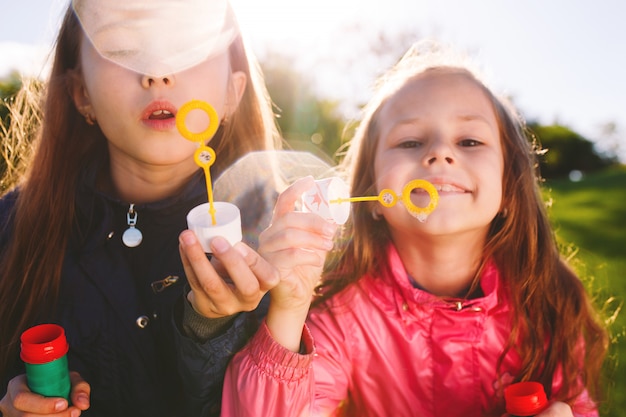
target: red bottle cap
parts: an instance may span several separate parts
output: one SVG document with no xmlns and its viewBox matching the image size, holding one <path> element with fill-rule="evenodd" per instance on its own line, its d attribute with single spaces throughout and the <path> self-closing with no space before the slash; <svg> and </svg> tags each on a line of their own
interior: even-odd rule
<svg viewBox="0 0 626 417">
<path fill-rule="evenodd" d="M 62 357 L 68 352 L 69 348 L 63 327 L 55 324 L 42 324 L 30 328 L 23 332 L 21 336 L 21 359 L 25 362 L 31 364 L 41 364 L 50 362 L 58 359 Z"/>
<path fill-rule="evenodd" d="M 535 382 L 521 382 L 509 385 L 504 391 L 506 404 L 506 409 L 507 413 L 517 416 L 532 416 L 537 414 L 544 410 L 548 404 L 547 398 L 542 384 Z"/>
</svg>

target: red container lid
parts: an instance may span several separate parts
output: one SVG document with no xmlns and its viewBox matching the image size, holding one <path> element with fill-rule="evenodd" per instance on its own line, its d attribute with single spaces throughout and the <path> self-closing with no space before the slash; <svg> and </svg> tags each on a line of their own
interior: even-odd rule
<svg viewBox="0 0 626 417">
<path fill-rule="evenodd" d="M 23 332 L 21 336 L 21 359 L 25 362 L 31 364 L 44 364 L 58 359 L 62 357 L 68 352 L 69 348 L 63 327 L 55 324 L 42 324 L 30 328 Z"/>
<path fill-rule="evenodd" d="M 542 384 L 535 382 L 521 382 L 509 385 L 504 391 L 506 404 L 506 409 L 507 413 L 517 416 L 532 416 L 537 414 L 544 410 L 548 404 L 547 398 Z"/>
</svg>

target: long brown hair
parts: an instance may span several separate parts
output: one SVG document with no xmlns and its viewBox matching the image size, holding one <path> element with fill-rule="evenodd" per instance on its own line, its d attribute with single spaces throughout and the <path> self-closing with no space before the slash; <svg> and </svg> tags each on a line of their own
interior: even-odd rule
<svg viewBox="0 0 626 417">
<path fill-rule="evenodd" d="M 28 172 L 20 183 L 17 200 L 9 222 L 11 229 L 2 231 L 10 235 L 8 243 L 0 249 L 0 336 L 0 376 L 4 378 L 9 365 L 17 356 L 20 334 L 48 309 L 54 307 L 60 283 L 62 263 L 75 216 L 75 195 L 80 174 L 84 167 L 108 152 L 106 139 L 98 127 L 87 124 L 75 107 L 71 94 L 72 77 L 79 72 L 79 54 L 82 30 L 70 5 L 66 11 L 56 43 L 53 66 L 46 88 L 42 111 L 43 119 Z M 238 36 L 228 48 L 232 71 L 243 71 L 247 77 L 247 85 L 239 105 L 228 121 L 222 125 L 210 143 L 219 155 L 219 165 L 213 166 L 215 176 L 245 153 L 255 150 L 271 150 L 279 147 L 279 136 L 270 101 L 258 63 L 246 48 L 242 37 Z"/>
<path fill-rule="evenodd" d="M 391 70 L 380 78 L 373 98 L 364 109 L 362 119 L 351 142 L 342 166 L 350 179 L 352 195 L 376 195 L 374 172 L 372 168 L 379 138 L 377 120 L 380 109 L 386 101 L 409 81 L 428 71 L 464 74 L 477 83 L 491 100 L 498 121 L 504 156 L 503 200 L 502 214 L 493 218 L 484 248 L 482 260 L 469 293 L 478 285 L 481 272 L 489 260 L 495 260 L 512 304 L 512 332 L 498 363 L 498 368 L 509 349 L 518 349 L 522 360 L 521 371 L 516 379 L 541 381 L 554 400 L 570 402 L 585 388 L 597 399 L 601 369 L 608 342 L 608 337 L 580 280 L 561 258 L 540 191 L 536 147 L 525 127 L 523 120 L 506 99 L 495 96 L 480 79 L 470 62 L 435 43 L 417 43 Z M 345 245 L 328 259 L 323 279 L 317 290 L 316 306 L 367 274 L 375 275 L 386 268 L 386 252 L 382 249 L 392 240 L 386 221 L 372 221 L 373 203 L 353 204 L 352 215 L 342 234 L 346 239 Z M 552 379 L 556 372 L 562 372 L 563 388 L 557 393 L 551 393 Z"/>
</svg>

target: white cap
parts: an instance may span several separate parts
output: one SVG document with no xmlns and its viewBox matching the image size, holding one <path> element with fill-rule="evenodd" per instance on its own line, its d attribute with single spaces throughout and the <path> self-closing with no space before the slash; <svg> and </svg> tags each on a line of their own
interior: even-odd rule
<svg viewBox="0 0 626 417">
<path fill-rule="evenodd" d="M 97 51 L 105 58 L 136 72 L 156 77 L 160 77 L 185 70 L 211 57 L 226 51 L 239 32 L 237 21 L 228 0 L 72 0 L 72 5 L 86 35 Z"/>
<path fill-rule="evenodd" d="M 211 253 L 210 243 L 214 237 L 219 236 L 224 237 L 232 245 L 242 240 L 241 216 L 239 208 L 233 204 L 225 202 L 214 202 L 216 224 L 213 224 L 213 219 L 210 213 L 210 203 L 204 203 L 195 207 L 188 213 L 187 218 L 188 228 L 195 233 L 201 245 L 206 253 Z"/>
<path fill-rule="evenodd" d="M 350 196 L 349 191 L 349 186 L 339 177 L 330 177 L 324 179 L 316 180 L 314 187 L 305 192 L 302 196 L 303 211 L 316 213 L 327 220 L 332 221 L 340 225 L 344 224 L 348 219 L 350 212 L 351 204 L 349 201 Z"/>
</svg>

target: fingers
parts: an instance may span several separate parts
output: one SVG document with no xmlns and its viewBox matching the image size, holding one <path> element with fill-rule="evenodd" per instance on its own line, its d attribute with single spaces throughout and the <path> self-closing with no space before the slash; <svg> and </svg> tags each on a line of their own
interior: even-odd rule
<svg viewBox="0 0 626 417">
<path fill-rule="evenodd" d="M 205 254 L 194 233 L 188 230 L 183 231 L 179 238 L 179 250 L 187 278 L 192 290 L 187 297 L 195 310 L 206 317 L 221 317 L 256 308 L 264 294 L 279 284 L 281 277 L 276 267 L 290 268 L 304 265 L 318 267 L 323 266 L 325 253 L 332 248 L 332 239 L 337 226 L 312 213 L 294 212 L 295 203 L 300 199 L 302 194 L 314 185 L 313 177 L 306 177 L 297 181 L 279 196 L 273 216 L 274 225 L 264 232 L 261 239 L 266 240 L 265 254 L 260 248 L 258 254 L 243 243 L 232 246 L 224 238 L 216 237 L 211 242 L 211 247 L 214 257 L 228 275 L 228 279 L 222 278 Z"/>
<path fill-rule="evenodd" d="M 85 410 L 89 408 L 90 404 L 90 385 L 85 381 L 82 378 L 77 372 L 70 372 L 70 377 L 72 388 L 70 395 L 72 402 L 73 406 L 74 406 L 81 410 Z"/>
<path fill-rule="evenodd" d="M 259 252 L 264 256 L 269 253 L 283 251 L 289 248 L 294 251 L 293 256 L 300 254 L 307 256 L 301 249 L 311 250 L 328 251 L 332 249 L 333 245 L 333 240 L 337 227 L 337 225 L 324 219 L 316 214 L 300 212 L 290 212 L 285 214 L 281 218 L 276 218 L 272 226 L 262 232 L 259 238 L 260 243 Z M 303 261 L 303 259 L 296 259 L 295 261 Z"/>
<path fill-rule="evenodd" d="M 308 176 L 298 180 L 295 182 L 279 195 L 275 207 L 272 222 L 273 223 L 275 219 L 284 215 L 285 213 L 293 211 L 295 203 L 301 198 L 302 194 L 314 186 L 315 182 L 312 176 Z"/>
<path fill-rule="evenodd" d="M 11 380 L 8 385 L 6 395 L 0 402 L 0 408 L 4 415 L 21 415 L 24 413 L 28 413 L 50 415 L 61 412 L 68 409 L 68 404 L 67 400 L 60 398 L 44 397 L 38 394 L 34 393 L 28 388 L 25 375 L 19 375 Z M 76 415 L 80 415 L 77 411 Z"/>
<path fill-rule="evenodd" d="M 255 252 L 243 243 L 238 243 L 234 248 L 223 237 L 215 237 L 210 244 L 215 259 L 217 259 L 228 276 L 227 281 L 219 275 L 211 263 L 207 260 L 203 250 L 192 232 L 187 230 L 180 234 L 180 255 L 192 290 L 188 298 L 197 312 L 209 318 L 223 317 L 241 312 L 255 309 L 265 293 L 279 282 L 279 276 L 275 269 Z"/>
<path fill-rule="evenodd" d="M 179 250 L 186 275 L 192 291 L 188 294 L 188 299 L 198 313 L 210 318 L 222 317 L 234 314 L 243 310 L 230 287 L 219 275 L 208 260 L 194 233 L 188 230 L 184 230 L 179 237 Z"/>
<path fill-rule="evenodd" d="M 333 239 L 338 225 L 327 221 L 315 214 L 294 211 L 295 202 L 301 198 L 302 194 L 314 186 L 314 179 L 309 176 L 295 182 L 278 197 L 273 216 L 271 226 L 262 232 L 259 239 L 260 244 L 259 251 L 263 256 L 278 252 L 284 252 L 288 255 L 296 257 L 297 264 L 314 262 L 319 257 L 310 251 L 327 251 L 333 248 Z M 294 266 L 294 264 L 285 266 Z"/>
<path fill-rule="evenodd" d="M 244 243 L 240 242 L 233 247 L 230 246 L 226 239 L 216 238 L 210 243 L 214 253 L 224 267 L 235 286 L 237 291 L 243 295 L 248 297 L 255 296 L 258 291 L 266 292 L 278 284 L 280 280 L 279 275 L 274 267 L 253 250 Z"/>
<path fill-rule="evenodd" d="M 218 295 L 230 292 L 230 289 L 216 271 L 207 258 L 205 253 L 194 233 L 189 230 L 184 230 L 179 237 L 179 250 L 187 278 L 192 290 L 206 290 L 212 294 Z M 202 280 L 198 279 L 202 276 Z"/>
<path fill-rule="evenodd" d="M 556 401 L 551 403 L 549 407 L 537 415 L 537 417 L 573 417 L 573 412 L 570 406 L 563 402 Z"/>
</svg>

